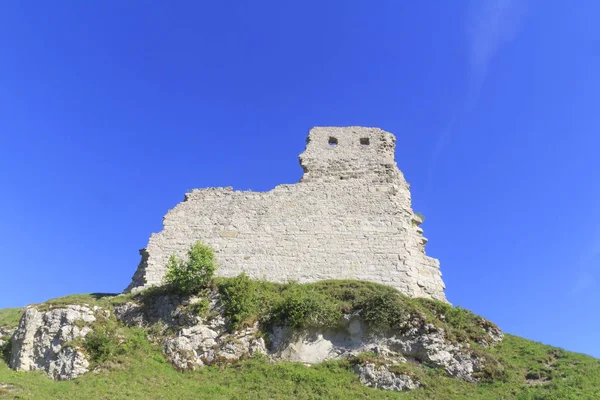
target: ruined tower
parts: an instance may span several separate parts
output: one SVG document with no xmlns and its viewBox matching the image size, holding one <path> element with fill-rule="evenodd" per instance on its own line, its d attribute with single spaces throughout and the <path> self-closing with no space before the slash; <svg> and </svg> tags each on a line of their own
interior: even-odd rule
<svg viewBox="0 0 600 400">
<path fill-rule="evenodd" d="M 163 220 L 164 229 L 159 234 L 152 234 L 146 248 L 141 251 L 142 259 L 127 291 L 135 291 L 162 283 L 170 254 L 183 256 L 192 243 L 200 239 L 214 249 L 219 265 L 216 273 L 220 276 L 235 276 L 243 271 L 251 277 L 280 282 L 296 280 L 302 283 L 328 279 L 359 279 L 390 285 L 410 296 L 445 300 L 444 288 L 438 261 L 425 255 L 425 239 L 419 226 L 422 221 L 412 211 L 409 187 L 395 161 L 395 136 L 378 128 L 352 127 L 317 127 L 310 130 L 305 151 L 299 156 L 304 175 L 299 183 L 281 185 L 268 192 L 235 191 L 230 188 L 197 189 L 186 194 L 184 201 L 169 211 Z"/>
</svg>

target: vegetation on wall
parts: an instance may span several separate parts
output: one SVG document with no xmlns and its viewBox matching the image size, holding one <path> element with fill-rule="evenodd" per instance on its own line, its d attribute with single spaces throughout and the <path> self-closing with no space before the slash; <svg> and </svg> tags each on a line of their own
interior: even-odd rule
<svg viewBox="0 0 600 400">
<path fill-rule="evenodd" d="M 213 249 L 208 246 L 204 245 L 200 240 L 191 245 L 188 251 L 186 260 L 179 259 L 176 255 L 172 255 L 169 260 L 167 266 L 167 272 L 165 276 L 165 282 L 169 285 L 176 291 L 182 294 L 190 294 L 197 293 L 202 289 L 206 288 L 209 283 L 212 279 L 217 266 L 214 255 Z"/>
</svg>

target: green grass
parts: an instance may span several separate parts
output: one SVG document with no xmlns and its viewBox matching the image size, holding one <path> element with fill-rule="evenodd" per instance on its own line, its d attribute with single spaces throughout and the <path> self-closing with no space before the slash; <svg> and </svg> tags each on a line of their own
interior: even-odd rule
<svg viewBox="0 0 600 400">
<path fill-rule="evenodd" d="M 24 310 L 21 308 L 9 308 L 7 309 L 0 309 L 0 327 L 12 328 L 18 326 L 19 321 L 22 315 Z"/>
<path fill-rule="evenodd" d="M 226 367 L 206 367 L 198 371 L 178 372 L 164 359 L 159 348 L 138 337 L 136 345 L 103 364 L 104 368 L 99 373 L 90 373 L 72 381 L 55 382 L 37 372 L 14 372 L 0 361 L 0 384 L 11 385 L 12 389 L 0 389 L 0 398 L 37 399 L 240 399 L 432 399 L 440 400 L 469 399 L 508 399 L 531 400 L 575 399 L 588 400 L 600 398 L 600 360 L 547 346 L 510 335 L 492 351 L 502 358 L 510 372 L 504 380 L 474 384 L 446 377 L 438 370 L 415 365 L 398 365 L 398 372 L 408 373 L 421 379 L 425 387 L 410 392 L 394 393 L 363 387 L 354 373 L 350 361 L 329 362 L 311 367 L 296 363 L 270 363 L 262 358 L 248 360 Z M 528 371 L 547 367 L 549 380 L 544 385 L 530 385 L 525 377 Z"/>
<path fill-rule="evenodd" d="M 85 304 L 90 306 L 107 307 L 125 303 L 129 301 L 132 301 L 133 295 L 127 294 L 95 293 L 89 294 L 75 294 L 49 300 L 43 303 L 32 305 L 37 309 L 41 311 L 45 311 L 50 309 L 63 307 L 67 305 L 83 305 Z"/>
<path fill-rule="evenodd" d="M 212 289 L 220 291 L 228 317 L 234 322 L 230 330 L 258 321 L 266 330 L 271 323 L 286 321 L 296 326 L 328 326 L 335 323 L 335 316 L 361 309 L 364 313 L 363 318 L 381 330 L 401 329 L 401 322 L 411 316 L 444 328 L 450 339 L 466 343 L 493 364 L 480 383 L 470 383 L 447 377 L 442 370 L 415 363 L 400 364 L 390 367 L 392 371 L 413 376 L 422 383 L 423 388 L 403 393 L 387 392 L 362 386 L 353 370 L 354 363 L 367 361 L 378 362 L 377 355 L 366 353 L 354 359 L 335 361 L 309 367 L 291 362 L 271 363 L 262 357 L 245 360 L 235 364 L 203 368 L 196 371 L 178 372 L 167 362 L 159 346 L 149 342 L 143 329 L 124 327 L 111 318 L 95 323 L 93 332 L 82 342 L 72 344 L 85 350 L 97 372 L 87 374 L 72 381 L 56 382 L 37 372 L 16 372 L 9 369 L 4 361 L 0 361 L 0 398 L 37 399 L 353 399 L 417 399 L 421 400 L 486 399 L 550 400 L 559 399 L 600 399 L 600 360 L 509 335 L 494 347 L 487 348 L 479 344 L 491 323 L 467 310 L 435 301 L 409 298 L 386 286 L 359 281 L 325 281 L 307 285 L 271 283 L 251 280 L 245 277 L 215 279 Z M 36 307 L 43 309 L 63 306 L 67 304 L 86 304 L 107 307 L 135 299 L 142 302 L 150 302 L 153 296 L 164 294 L 164 289 L 153 289 L 136 296 L 119 296 L 98 294 L 69 296 L 49 301 Z M 0 323 L 15 326 L 22 309 L 0 310 Z M 206 302 L 192 306 L 199 313 L 206 312 Z"/>
</svg>

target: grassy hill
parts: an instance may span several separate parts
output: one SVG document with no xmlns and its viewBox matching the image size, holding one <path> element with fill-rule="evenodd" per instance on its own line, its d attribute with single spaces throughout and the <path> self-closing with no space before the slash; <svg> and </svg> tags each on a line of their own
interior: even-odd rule
<svg viewBox="0 0 600 400">
<path fill-rule="evenodd" d="M 129 344 L 120 351 L 96 363 L 96 370 L 74 380 L 57 382 L 38 372 L 17 372 L 8 368 L 6 360 L 0 361 L 0 398 L 13 399 L 275 399 L 531 399 L 600 399 L 600 360 L 509 335 L 502 342 L 491 348 L 481 348 L 491 358 L 500 362 L 499 372 L 477 383 L 471 383 L 445 376 L 444 371 L 418 364 L 407 364 L 403 372 L 418 378 L 424 387 L 408 392 L 389 392 L 363 387 L 353 369 L 353 360 L 333 361 L 311 366 L 288 362 L 270 363 L 263 355 L 230 365 L 205 367 L 195 371 L 177 372 L 165 358 L 159 345 L 151 343 L 142 329 L 121 327 L 119 335 Z M 129 300 L 128 296 L 75 295 L 49 301 L 42 307 L 59 307 L 65 304 L 87 303 L 104 306 Z M 474 315 L 460 308 L 445 311 L 461 317 L 449 322 L 456 337 L 469 337 L 474 331 L 463 316 Z M 22 309 L 0 310 L 0 327 L 13 327 L 17 325 Z M 333 283 L 319 285 L 322 290 L 337 293 L 343 285 Z M 441 307 L 434 304 L 411 299 L 407 301 L 416 307 Z M 363 289 L 373 285 L 361 285 Z"/>
</svg>

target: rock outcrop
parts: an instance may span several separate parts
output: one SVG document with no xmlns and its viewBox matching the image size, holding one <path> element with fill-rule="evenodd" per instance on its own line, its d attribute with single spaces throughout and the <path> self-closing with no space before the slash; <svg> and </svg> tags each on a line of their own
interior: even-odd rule
<svg viewBox="0 0 600 400">
<path fill-rule="evenodd" d="M 201 240 L 214 249 L 220 266 L 216 273 L 221 276 L 235 276 L 242 272 L 254 278 L 283 282 L 294 280 L 301 283 L 329 279 L 353 279 L 371 281 L 394 287 L 408 296 L 446 300 L 438 261 L 425 255 L 426 239 L 420 226 L 422 219 L 412 211 L 409 186 L 395 162 L 395 136 L 378 128 L 350 127 L 321 127 L 310 130 L 305 151 L 299 157 L 304 173 L 300 183 L 281 185 L 268 192 L 235 191 L 230 188 L 215 188 L 194 190 L 186 194 L 184 201 L 168 212 L 163 220 L 164 230 L 152 235 L 146 248 L 141 251 L 142 259 L 127 291 L 135 291 L 162 284 L 169 257 L 173 254 L 183 257 L 192 243 Z"/>
<path fill-rule="evenodd" d="M 399 374 L 391 372 L 385 365 L 378 366 L 372 363 L 367 363 L 355 366 L 355 371 L 358 375 L 362 384 L 371 387 L 384 390 L 403 391 L 411 390 L 420 387 L 420 383 L 410 376 L 405 374 Z"/>
<path fill-rule="evenodd" d="M 301 362 L 309 364 L 355 356 L 362 353 L 371 352 L 379 355 L 390 364 L 406 362 L 407 358 L 430 366 L 444 369 L 448 375 L 468 381 L 474 381 L 473 373 L 481 369 L 481 361 L 467 349 L 448 340 L 444 335 L 444 331 L 430 324 L 423 324 L 419 321 L 411 321 L 416 327 L 400 334 L 393 332 L 385 334 L 375 334 L 363 323 L 356 317 L 345 320 L 348 322 L 334 329 L 321 330 L 313 329 L 302 332 L 296 332 L 288 328 L 283 330 L 276 328 L 275 334 L 270 337 L 274 347 L 273 357 L 277 359 Z"/>
<path fill-rule="evenodd" d="M 161 339 L 165 356 L 178 370 L 192 370 L 207 365 L 226 362 L 233 362 L 245 357 L 260 353 L 268 354 L 265 343 L 256 326 L 231 333 L 226 330 L 227 322 L 223 316 L 222 308 L 217 295 L 213 293 L 210 300 L 210 319 L 205 319 L 192 312 L 186 311 L 186 307 L 198 302 L 199 298 L 170 295 L 158 296 L 155 300 L 144 305 L 133 303 L 127 303 L 115 308 L 115 314 L 125 325 L 141 327 L 157 324 L 162 324 L 164 330 L 176 331 L 174 335 L 169 334 Z"/>
<path fill-rule="evenodd" d="M 234 362 L 260 354 L 273 362 L 288 361 L 315 364 L 330 360 L 346 359 L 351 361 L 363 384 L 381 389 L 401 391 L 419 387 L 418 378 L 398 371 L 397 367 L 408 362 L 443 369 L 448 376 L 472 382 L 477 380 L 477 373 L 483 369 L 485 361 L 465 342 L 461 344 L 451 339 L 443 329 L 431 323 L 421 313 L 408 313 L 399 328 L 386 331 L 374 330 L 361 318 L 361 310 L 345 315 L 331 327 L 295 328 L 284 325 L 259 325 L 258 321 L 252 326 L 234 330 L 226 319 L 223 305 L 218 290 L 212 290 L 205 298 L 167 294 L 156 294 L 115 306 L 111 310 L 87 305 L 73 305 L 47 310 L 28 307 L 11 339 L 12 348 L 10 366 L 18 370 L 41 370 L 56 380 L 73 379 L 89 371 L 89 364 L 84 340 L 95 325 L 111 318 L 111 312 L 123 325 L 149 329 L 152 341 L 161 345 L 165 356 L 179 371 L 192 370 L 208 365 L 218 365 Z M 485 334 L 481 344 L 491 345 L 503 339 L 503 334 L 492 324 L 482 319 Z M 365 353 L 378 362 L 360 361 Z"/>
<path fill-rule="evenodd" d="M 84 338 L 91 330 L 89 325 L 96 321 L 94 310 L 86 306 L 70 305 L 63 308 L 59 308 L 47 311 L 39 311 L 34 308 L 27 309 L 21 319 L 19 325 L 11 339 L 11 356 L 9 366 L 14 369 L 27 371 L 40 370 L 57 380 L 72 379 L 81 375 L 88 371 L 89 363 L 84 353 L 80 350 L 69 345 L 76 340 Z"/>
<path fill-rule="evenodd" d="M 115 315 L 126 324 L 140 327 L 162 323 L 165 331 L 172 332 L 161 339 L 165 355 L 175 367 L 181 370 L 192 370 L 208 365 L 232 362 L 257 354 L 263 354 L 273 361 L 289 361 L 314 364 L 329 360 L 350 359 L 362 353 L 373 353 L 386 363 L 383 368 L 357 367 L 362 377 L 369 385 L 403 390 L 419 386 L 412 378 L 399 376 L 387 370 L 385 366 L 403 363 L 410 361 L 444 369 L 448 376 L 468 381 L 476 381 L 475 374 L 484 367 L 484 361 L 467 346 L 451 341 L 443 330 L 417 317 L 406 321 L 407 329 L 395 332 L 377 333 L 361 320 L 360 313 L 346 315 L 335 328 L 294 329 L 286 326 L 272 326 L 267 332 L 261 331 L 257 325 L 234 332 L 228 331 L 218 294 L 212 293 L 206 319 L 188 311 L 190 306 L 200 299 L 169 295 L 157 297 L 158 301 L 144 304 L 128 303 L 115 308 Z M 487 329 L 486 343 L 493 344 L 503 339 L 503 334 L 491 323 Z"/>
</svg>

